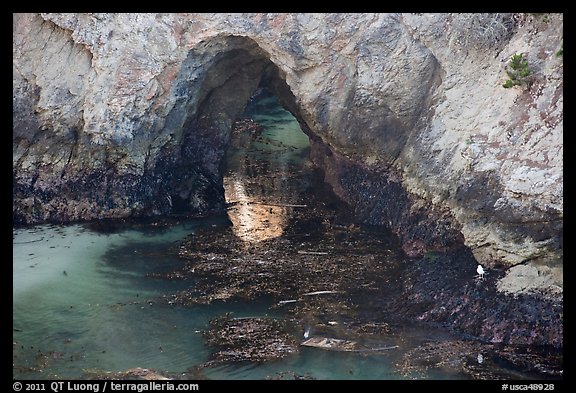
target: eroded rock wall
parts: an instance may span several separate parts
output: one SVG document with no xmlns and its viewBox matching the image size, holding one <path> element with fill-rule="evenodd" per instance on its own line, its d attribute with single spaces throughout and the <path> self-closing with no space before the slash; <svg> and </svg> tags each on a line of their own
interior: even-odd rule
<svg viewBox="0 0 576 393">
<path fill-rule="evenodd" d="M 420 255 L 431 249 L 447 249 L 464 241 L 479 261 L 489 268 L 505 268 L 527 261 L 538 272 L 554 269 L 553 284 L 561 287 L 563 201 L 562 138 L 563 130 L 562 57 L 555 55 L 562 41 L 563 15 L 548 14 L 546 22 L 527 14 L 505 16 L 507 32 L 488 44 L 466 38 L 465 15 L 450 14 L 14 14 L 13 54 L 14 128 L 13 138 L 14 220 L 19 223 L 165 214 L 186 211 L 201 213 L 223 207 L 223 191 L 218 167 L 225 151 L 231 124 L 263 78 L 297 117 L 314 143 L 313 160 L 326 171 L 326 179 L 338 195 L 352 204 L 362 221 L 390 226 L 400 236 L 408 255 Z M 533 73 L 532 86 L 504 89 L 505 66 L 512 53 L 525 53 Z M 523 275 L 510 269 L 509 283 Z"/>
<path fill-rule="evenodd" d="M 562 40 L 562 15 L 553 14 L 547 19 L 537 16 L 524 16 L 518 20 L 514 32 L 506 43 L 487 48 L 477 46 L 463 47 L 456 42 L 458 15 L 443 18 L 438 15 L 404 15 L 403 20 L 415 38 L 423 42 L 440 62 L 444 71 L 442 86 L 435 92 L 432 118 L 408 144 L 411 148 L 403 150 L 404 178 L 408 190 L 447 205 L 462 225 L 462 233 L 477 259 L 499 261 L 507 265 L 534 258 L 556 259 L 560 256 L 563 212 L 563 73 L 562 58 L 556 55 Z M 506 89 L 501 86 L 507 76 L 503 68 L 514 53 L 524 53 L 533 73 L 531 87 Z M 436 29 L 443 20 L 448 26 L 446 36 Z M 431 171 L 439 176 L 426 176 Z"/>
</svg>

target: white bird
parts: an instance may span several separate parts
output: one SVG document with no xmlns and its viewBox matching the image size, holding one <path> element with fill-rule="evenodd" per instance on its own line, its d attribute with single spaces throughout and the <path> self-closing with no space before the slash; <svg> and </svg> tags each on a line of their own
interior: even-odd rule
<svg viewBox="0 0 576 393">
<path fill-rule="evenodd" d="M 482 279 L 485 272 L 482 266 L 482 265 L 479 264 L 477 268 L 477 272 Z"/>
<path fill-rule="evenodd" d="M 304 334 L 304 338 L 307 339 L 309 338 L 310 331 L 310 327 L 307 327 L 305 330 Z"/>
</svg>

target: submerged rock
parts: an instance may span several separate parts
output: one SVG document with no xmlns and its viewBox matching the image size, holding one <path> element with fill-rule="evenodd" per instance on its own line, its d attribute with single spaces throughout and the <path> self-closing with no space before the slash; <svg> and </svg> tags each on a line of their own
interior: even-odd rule
<svg viewBox="0 0 576 393">
<path fill-rule="evenodd" d="M 253 299 L 265 296 L 274 298 L 277 307 L 287 310 L 299 318 L 309 315 L 325 318 L 326 322 L 337 320 L 344 315 L 353 315 L 357 301 L 371 293 L 375 299 L 394 288 L 393 278 L 401 267 L 402 256 L 384 246 L 394 239 L 384 238 L 382 232 L 358 228 L 350 231 L 347 227 L 336 227 L 327 231 L 300 232 L 300 226 L 306 225 L 306 221 L 298 219 L 299 227 L 287 227 L 284 236 L 255 243 L 243 243 L 230 228 L 213 228 L 198 231 L 180 246 L 180 255 L 187 261 L 179 272 L 170 272 L 154 275 L 158 277 L 195 277 L 195 285 L 189 289 L 165 298 L 170 303 L 188 305 L 240 299 Z M 299 215 L 306 216 L 313 222 L 319 220 L 303 210 Z"/>
<path fill-rule="evenodd" d="M 92 369 L 84 370 L 84 377 L 88 379 L 103 380 L 169 380 L 173 379 L 164 376 L 156 371 L 145 368 L 137 367 L 120 372 L 102 371 L 104 370 Z"/>
<path fill-rule="evenodd" d="M 302 375 L 297 374 L 293 372 L 279 372 L 275 375 L 273 376 L 269 376 L 265 379 L 270 380 L 314 380 L 317 379 L 313 377 L 308 374 Z"/>
</svg>

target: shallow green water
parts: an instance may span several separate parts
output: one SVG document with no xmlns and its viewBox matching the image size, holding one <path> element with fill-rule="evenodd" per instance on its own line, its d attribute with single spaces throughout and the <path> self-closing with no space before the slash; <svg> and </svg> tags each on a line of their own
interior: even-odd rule
<svg viewBox="0 0 576 393">
<path fill-rule="evenodd" d="M 106 370 L 119 370 L 135 367 L 135 363 L 141 363 L 143 367 L 161 367 L 167 369 L 181 366 L 183 361 L 202 360 L 206 353 L 202 350 L 201 339 L 195 334 L 182 334 L 199 329 L 203 322 L 202 318 L 189 318 L 184 310 L 171 310 L 153 303 L 158 296 L 175 288 L 183 283 L 145 279 L 146 272 L 168 268 L 175 260 L 145 256 L 150 251 L 158 252 L 191 231 L 186 226 L 176 227 L 168 232 L 145 236 L 141 233 L 130 231 L 109 235 L 94 233 L 80 226 L 44 227 L 14 231 L 13 294 L 15 365 L 35 367 L 37 352 L 52 352 L 46 372 L 68 377 L 81 376 L 83 368 L 102 368 Z M 190 354 L 186 347 L 196 348 Z M 27 377 L 28 373 L 23 373 L 21 377 Z M 210 313 L 203 313 L 205 319 Z"/>
</svg>

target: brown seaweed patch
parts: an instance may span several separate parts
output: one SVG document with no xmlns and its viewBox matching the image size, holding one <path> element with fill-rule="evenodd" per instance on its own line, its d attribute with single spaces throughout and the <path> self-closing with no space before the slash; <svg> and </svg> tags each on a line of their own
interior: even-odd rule
<svg viewBox="0 0 576 393">
<path fill-rule="evenodd" d="M 203 332 L 209 344 L 213 346 L 218 350 L 213 354 L 213 359 L 205 365 L 210 365 L 223 362 L 234 362 L 245 361 L 260 362 L 281 359 L 298 352 L 298 341 L 287 331 L 288 327 L 285 322 L 271 318 L 231 318 L 227 315 L 210 321 L 209 329 Z"/>
</svg>

